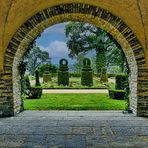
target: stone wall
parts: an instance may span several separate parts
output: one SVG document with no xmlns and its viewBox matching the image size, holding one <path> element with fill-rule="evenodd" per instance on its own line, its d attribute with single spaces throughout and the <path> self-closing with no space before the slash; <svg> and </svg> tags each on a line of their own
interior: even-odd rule
<svg viewBox="0 0 148 148">
<path fill-rule="evenodd" d="M 143 49 L 137 38 L 131 29 L 118 17 L 106 10 L 92 5 L 79 3 L 71 3 L 67 4 L 63 4 L 45 9 L 37 13 L 29 19 L 21 26 L 19 28 L 9 43 L 8 47 L 5 54 L 4 61 L 4 74 L 3 76 L 4 84 L 8 86 L 8 88 L 4 94 L 5 97 L 7 93 L 7 101 L 9 97 L 9 103 L 13 106 L 10 106 L 10 112 L 16 113 L 20 111 L 19 107 L 21 103 L 20 100 L 18 80 L 19 80 L 18 75 L 18 71 L 14 72 L 17 68 L 17 66 L 22 57 L 26 47 L 39 33 L 49 26 L 57 23 L 66 21 L 70 20 L 88 22 L 93 24 L 104 29 L 108 32 L 118 41 L 122 48 L 127 58 L 128 63 L 130 70 L 130 84 L 131 96 L 130 94 L 131 102 L 131 108 L 135 114 L 142 116 L 147 116 L 148 113 L 147 108 L 147 100 L 148 92 L 146 92 L 146 88 L 148 80 L 147 77 L 147 69 Z M 13 67 L 13 73 L 11 72 Z M 13 85 L 13 91 L 11 90 Z M 137 81 L 138 83 L 138 89 L 137 86 Z M 14 63 L 14 65 L 11 64 Z M 145 80 L 145 82 L 142 81 Z M 12 80 L 13 77 L 13 82 Z M 138 82 L 137 80 L 138 77 Z"/>
</svg>

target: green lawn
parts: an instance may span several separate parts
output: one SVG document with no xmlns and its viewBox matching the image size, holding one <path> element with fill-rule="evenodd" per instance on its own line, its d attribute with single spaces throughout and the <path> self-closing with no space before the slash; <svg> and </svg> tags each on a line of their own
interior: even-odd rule
<svg viewBox="0 0 148 148">
<path fill-rule="evenodd" d="M 41 98 L 39 99 L 25 99 L 24 102 L 24 106 L 26 110 L 56 110 L 54 109 L 61 110 L 124 110 L 125 108 L 125 101 L 123 100 L 116 100 L 110 99 L 108 95 L 106 94 L 43 94 Z"/>
</svg>

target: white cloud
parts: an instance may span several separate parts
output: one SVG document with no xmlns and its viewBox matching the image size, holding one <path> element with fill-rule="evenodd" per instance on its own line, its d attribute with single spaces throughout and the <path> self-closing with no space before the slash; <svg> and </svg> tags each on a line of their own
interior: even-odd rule
<svg viewBox="0 0 148 148">
<path fill-rule="evenodd" d="M 60 41 L 56 40 L 58 41 L 54 41 L 50 43 L 48 47 L 38 46 L 43 50 L 44 50 L 48 51 L 51 58 L 55 58 L 60 57 L 60 58 L 64 57 L 68 57 L 67 56 L 69 52 L 68 53 L 68 48 L 65 42 Z"/>
</svg>

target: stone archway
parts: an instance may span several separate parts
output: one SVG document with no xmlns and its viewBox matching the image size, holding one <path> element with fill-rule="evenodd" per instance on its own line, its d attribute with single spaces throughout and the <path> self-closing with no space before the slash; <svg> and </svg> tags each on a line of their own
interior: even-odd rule
<svg viewBox="0 0 148 148">
<path fill-rule="evenodd" d="M 67 4 L 63 4 L 47 8 L 36 14 L 29 19 L 23 24 L 18 29 L 10 41 L 5 53 L 4 63 L 3 82 L 3 108 L 2 112 L 3 116 L 10 116 L 19 113 L 20 111 L 21 102 L 19 92 L 20 92 L 19 88 L 19 84 L 18 65 L 27 47 L 32 40 L 41 32 L 46 28 L 54 24 L 63 22 L 68 21 L 81 21 L 90 23 L 95 25 L 105 30 L 111 34 L 118 42 L 121 46 L 126 56 L 130 70 L 130 88 L 131 92 L 130 97 L 131 102 L 130 106 L 134 113 L 139 116 L 147 116 L 148 114 L 147 108 L 148 104 L 147 103 L 148 94 L 146 88 L 148 84 L 148 79 L 147 75 L 148 71 L 146 67 L 145 59 L 143 50 L 137 38 L 129 27 L 118 17 L 107 11 L 103 9 L 92 5 L 79 3 L 69 3 Z"/>
</svg>

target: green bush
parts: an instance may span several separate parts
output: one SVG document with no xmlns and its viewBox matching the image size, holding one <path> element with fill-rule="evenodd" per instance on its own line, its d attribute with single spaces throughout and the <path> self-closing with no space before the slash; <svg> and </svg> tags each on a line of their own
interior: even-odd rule
<svg viewBox="0 0 148 148">
<path fill-rule="evenodd" d="M 69 84 L 69 72 L 65 71 L 61 72 L 60 70 L 58 73 L 58 85 L 68 86 Z"/>
<path fill-rule="evenodd" d="M 68 86 L 69 84 L 69 78 L 68 65 L 68 61 L 66 59 L 62 59 L 59 61 L 60 67 L 59 65 L 58 78 L 58 85 Z"/>
<path fill-rule="evenodd" d="M 44 83 L 48 82 L 52 80 L 51 78 L 51 74 L 50 73 L 46 74 L 47 73 L 43 74 L 43 81 Z"/>
<path fill-rule="evenodd" d="M 58 69 L 55 65 L 51 64 L 44 64 L 38 67 L 38 68 L 40 75 L 40 77 L 43 77 L 43 74 L 47 73 L 45 72 L 48 71 L 52 76 L 55 75 L 57 73 L 57 69 Z"/>
<path fill-rule="evenodd" d="M 50 67 L 50 65 L 46 64 L 45 69 L 43 76 L 43 82 L 45 83 L 51 81 L 51 77 L 52 77 L 49 71 Z"/>
<path fill-rule="evenodd" d="M 116 74 L 108 73 L 107 76 L 108 74 L 108 78 L 116 77 Z M 94 76 L 96 77 L 100 77 L 101 74 L 96 74 L 95 72 Z"/>
<path fill-rule="evenodd" d="M 81 84 L 81 85 L 86 86 L 92 86 L 93 84 L 93 75 L 92 71 L 82 71 Z"/>
<path fill-rule="evenodd" d="M 128 88 L 128 75 L 126 74 L 118 74 L 117 76 L 116 74 L 115 81 L 116 81 L 115 88 L 118 90 L 127 90 Z"/>
<path fill-rule="evenodd" d="M 107 70 L 104 66 L 101 70 L 100 81 L 103 82 L 108 82 L 108 77 Z"/>
<path fill-rule="evenodd" d="M 29 95 L 30 93 L 31 86 L 30 81 L 28 76 L 25 76 L 24 79 L 24 94 Z"/>
<path fill-rule="evenodd" d="M 25 79 L 25 87 L 24 85 L 25 91 L 25 95 L 29 96 L 26 98 L 31 99 L 37 99 L 41 97 L 42 93 L 42 88 L 40 87 L 31 87 L 30 81 L 28 76 L 26 76 Z"/>
<path fill-rule="evenodd" d="M 39 99 L 42 95 L 42 88 L 40 87 L 31 87 L 30 92 L 28 99 Z"/>
<path fill-rule="evenodd" d="M 90 59 L 86 58 L 83 60 L 83 66 L 81 74 L 81 85 L 86 86 L 92 86 L 93 84 L 93 72 L 91 68 L 91 63 Z"/>
<path fill-rule="evenodd" d="M 124 100 L 126 91 L 122 90 L 109 90 L 109 94 L 110 98 L 120 100 Z"/>
</svg>

